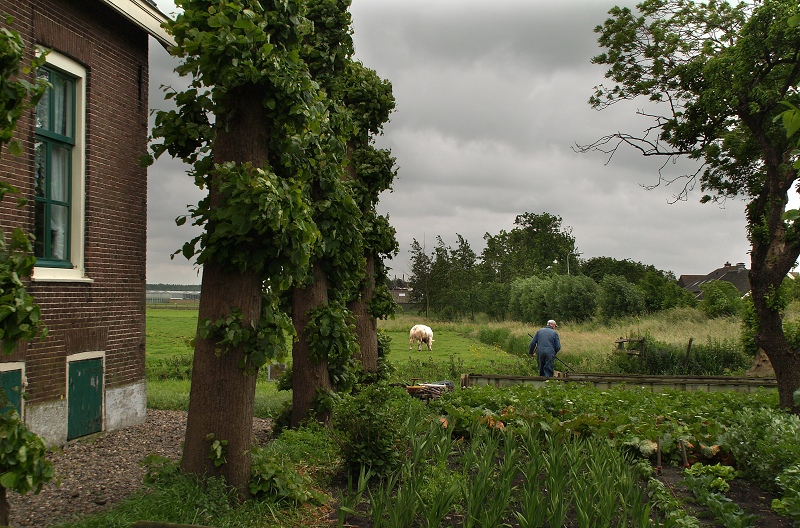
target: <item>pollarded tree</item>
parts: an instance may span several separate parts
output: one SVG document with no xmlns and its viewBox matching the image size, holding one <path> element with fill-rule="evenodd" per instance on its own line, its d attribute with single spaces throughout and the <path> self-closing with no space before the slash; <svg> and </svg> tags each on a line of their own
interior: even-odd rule
<svg viewBox="0 0 800 528">
<path fill-rule="evenodd" d="M 202 292 L 182 469 L 202 477 L 222 476 L 244 497 L 249 493 L 251 432 L 257 368 L 285 353 L 287 338 L 292 335 L 291 321 L 278 297 L 307 276 L 311 254 L 321 235 L 312 215 L 312 165 L 320 163 L 321 141 L 328 117 L 325 100 L 298 54 L 303 32 L 310 30 L 298 2 L 179 0 L 182 11 L 168 26 L 177 43 L 170 52 L 183 61 L 176 71 L 191 78 L 191 86 L 181 93 L 167 92 L 179 108 L 157 114 L 153 136 L 164 141 L 152 146 L 156 157 L 166 152 L 190 164 L 196 184 L 209 192 L 191 212 L 195 224 L 205 227 L 202 235 L 185 244 L 181 253 L 203 265 Z"/>
<path fill-rule="evenodd" d="M 313 31 L 306 32 L 301 55 L 314 79 L 326 93 L 331 112 L 329 140 L 322 159 L 316 160 L 312 194 L 315 204 L 314 219 L 324 239 L 312 256 L 313 279 L 294 289 L 292 295 L 293 315 L 298 337 L 294 347 L 292 424 L 297 425 L 309 418 L 309 411 L 320 421 L 328 421 L 330 406 L 325 404 L 327 389 L 347 390 L 355 380 L 356 360 L 364 371 L 375 373 L 378 368 L 377 318 L 390 315 L 395 304 L 384 284 L 385 272 L 381 257 L 393 254 L 397 246 L 388 218 L 376 214 L 378 195 L 390 186 L 395 174 L 394 160 L 387 151 L 372 147 L 372 137 L 380 132 L 394 106 L 390 84 L 352 59 L 350 0 L 306 0 L 306 17 L 313 25 Z"/>
<path fill-rule="evenodd" d="M 352 128 L 347 146 L 349 162 L 347 166 L 351 189 L 362 214 L 362 233 L 364 245 L 364 258 L 366 265 L 363 281 L 347 305 L 356 318 L 356 332 L 359 344 L 359 357 L 364 371 L 375 374 L 378 369 L 378 347 L 377 320 L 393 315 L 396 306 L 387 285 L 387 270 L 383 259 L 397 254 L 398 246 L 394 229 L 389 223 L 388 216 L 378 215 L 376 208 L 380 193 L 391 188 L 396 172 L 395 161 L 389 150 L 375 148 L 374 137 L 380 134 L 395 104 L 391 84 L 378 76 L 376 72 L 355 61 L 350 61 L 343 76 L 338 79 L 336 92 L 347 110 Z"/>
<path fill-rule="evenodd" d="M 795 88 L 800 77 L 800 31 L 787 21 L 798 12 L 797 0 L 769 0 L 736 4 L 714 1 L 697 3 L 686 0 L 647 0 L 637 5 L 637 14 L 626 8 L 614 7 L 610 18 L 596 29 L 605 52 L 593 58 L 593 62 L 609 66 L 606 75 L 615 84 L 597 87 L 589 103 L 600 110 L 620 101 L 644 98 L 651 102 L 639 113 L 653 121 L 641 134 L 613 133 L 579 150 L 599 150 L 611 155 L 622 146 L 634 147 L 644 155 L 663 158 L 667 162 L 683 156 L 698 161 L 699 168 L 686 176 L 677 198 L 684 198 L 697 182 L 704 192 L 703 202 L 739 197 L 747 200 L 746 216 L 749 239 L 752 245 L 749 279 L 759 326 L 754 342 L 767 353 L 777 376 L 781 406 L 800 413 L 800 407 L 791 396 L 800 385 L 800 353 L 788 344 L 782 329 L 781 306 L 774 301 L 779 286 L 800 255 L 800 226 L 783 219 L 789 193 L 796 179 L 794 145 L 776 118 L 785 108 L 780 101 L 799 103 L 800 96 Z"/>
</svg>

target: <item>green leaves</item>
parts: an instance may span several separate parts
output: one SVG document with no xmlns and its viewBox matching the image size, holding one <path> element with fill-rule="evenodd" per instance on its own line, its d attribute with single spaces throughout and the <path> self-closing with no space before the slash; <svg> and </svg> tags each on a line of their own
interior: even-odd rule
<svg viewBox="0 0 800 528">
<path fill-rule="evenodd" d="M 43 485 L 54 478 L 54 471 L 52 463 L 47 458 L 47 450 L 41 438 L 29 431 L 21 421 L 18 414 L 13 410 L 0 417 L 0 486 L 23 495 L 30 491 L 37 493 L 41 490 Z"/>
<path fill-rule="evenodd" d="M 216 467 L 219 467 L 227 462 L 226 456 L 228 440 L 222 439 L 218 439 L 213 433 L 209 433 L 205 438 L 210 444 L 210 448 L 209 459 L 211 459 Z"/>
<path fill-rule="evenodd" d="M 308 340 L 311 356 L 318 361 L 326 360 L 328 364 L 328 370 L 332 383 L 340 390 L 348 390 L 355 382 L 353 359 L 359 352 L 358 342 L 354 330 L 354 322 L 352 314 L 340 303 L 330 302 L 319 306 L 310 313 L 310 320 L 304 331 Z"/>
<path fill-rule="evenodd" d="M 5 233 L 0 230 L 0 340 L 3 354 L 11 354 L 20 340 L 30 340 L 38 336 L 47 337 L 47 330 L 41 322 L 41 311 L 34 299 L 26 290 L 22 279 L 31 275 L 36 260 L 32 253 L 31 241 L 21 229 L 12 230 L 10 242 L 6 240 Z"/>
<path fill-rule="evenodd" d="M 282 362 L 290 351 L 294 330 L 291 319 L 279 306 L 279 298 L 275 295 L 265 294 L 262 304 L 261 314 L 257 324 L 245 324 L 240 309 L 234 308 L 227 318 L 214 321 L 202 320 L 198 325 L 200 337 L 214 342 L 217 346 L 216 353 L 221 356 L 234 348 L 243 347 L 246 356 L 241 368 L 249 371 L 261 368 L 269 362 Z"/>
<path fill-rule="evenodd" d="M 22 152 L 20 144 L 12 139 L 18 120 L 30 109 L 36 106 L 49 84 L 45 79 L 37 79 L 33 85 L 22 76 L 29 74 L 45 62 L 45 54 L 39 55 L 33 59 L 30 65 L 20 66 L 24 55 L 24 45 L 19 32 L 0 26 L 0 147 L 7 145 L 12 156 L 19 156 Z M 13 17 L 7 16 L 5 21 L 9 25 L 13 23 Z"/>
</svg>

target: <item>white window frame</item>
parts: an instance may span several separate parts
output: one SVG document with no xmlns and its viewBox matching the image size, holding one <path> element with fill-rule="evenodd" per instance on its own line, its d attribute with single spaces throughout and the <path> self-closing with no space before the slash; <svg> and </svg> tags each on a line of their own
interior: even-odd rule
<svg viewBox="0 0 800 528">
<path fill-rule="evenodd" d="M 59 268 L 35 265 L 31 280 L 38 282 L 94 282 L 85 273 L 85 203 L 86 191 L 85 187 L 86 177 L 86 99 L 87 71 L 85 67 L 76 61 L 55 51 L 49 51 L 46 56 L 47 65 L 64 72 L 75 78 L 75 128 L 74 135 L 75 143 L 72 153 L 71 211 L 70 222 L 70 251 L 69 260 L 72 264 L 72 268 Z M 38 53 L 44 53 L 47 49 L 37 46 Z"/>
</svg>

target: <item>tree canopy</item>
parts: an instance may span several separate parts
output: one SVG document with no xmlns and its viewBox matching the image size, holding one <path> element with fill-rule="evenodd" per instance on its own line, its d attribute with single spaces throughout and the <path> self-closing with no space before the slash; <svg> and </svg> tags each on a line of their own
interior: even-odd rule
<svg viewBox="0 0 800 528">
<path fill-rule="evenodd" d="M 715 0 L 699 3 L 686 0 L 645 0 L 633 10 L 614 6 L 604 24 L 595 28 L 604 51 L 593 58 L 593 62 L 607 67 L 606 76 L 613 84 L 597 86 L 589 102 L 594 108 L 605 109 L 622 100 L 644 99 L 648 101 L 639 113 L 652 121 L 641 133 L 616 132 L 580 148 L 581 152 L 599 150 L 612 156 L 620 147 L 632 147 L 646 156 L 664 158 L 664 165 L 682 156 L 697 161 L 697 169 L 674 179 L 661 174 L 659 184 L 683 183 L 676 197 L 683 198 L 699 183 L 703 202 L 719 202 L 738 197 L 747 201 L 747 234 L 752 245 L 750 280 L 755 309 L 760 325 L 755 341 L 769 356 L 778 378 L 781 405 L 800 412 L 791 395 L 800 385 L 800 357 L 788 346 L 781 327 L 781 306 L 774 302 L 774 294 L 800 254 L 800 225 L 783 219 L 789 192 L 797 179 L 794 145 L 777 118 L 785 108 L 784 101 L 797 105 L 800 99 L 796 87 L 800 72 L 800 30 L 788 21 L 799 11 L 795 0 L 771 0 L 733 5 Z"/>
</svg>

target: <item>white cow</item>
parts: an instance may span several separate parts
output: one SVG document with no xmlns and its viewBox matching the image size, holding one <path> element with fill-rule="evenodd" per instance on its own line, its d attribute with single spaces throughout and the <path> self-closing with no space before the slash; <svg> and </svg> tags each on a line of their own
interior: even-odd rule
<svg viewBox="0 0 800 528">
<path fill-rule="evenodd" d="M 418 351 L 421 350 L 421 346 L 424 342 L 427 346 L 428 350 L 432 350 L 433 332 L 431 328 L 425 325 L 418 324 L 413 326 L 410 331 L 410 345 L 409 349 L 412 350 L 414 342 L 418 341 Z"/>
</svg>

